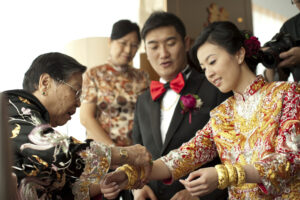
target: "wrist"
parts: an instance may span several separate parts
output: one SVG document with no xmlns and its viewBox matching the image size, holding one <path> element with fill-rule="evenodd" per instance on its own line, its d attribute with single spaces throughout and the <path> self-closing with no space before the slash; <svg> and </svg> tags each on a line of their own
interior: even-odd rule
<svg viewBox="0 0 300 200">
<path fill-rule="evenodd" d="M 127 163 L 128 163 L 129 157 L 129 153 L 126 148 L 120 147 L 111 147 L 112 160 L 111 158 L 112 165 L 121 165 Z"/>
<path fill-rule="evenodd" d="M 128 163 L 129 156 L 128 151 L 124 148 L 120 148 L 119 151 L 120 158 L 120 162 L 123 164 Z"/>
</svg>

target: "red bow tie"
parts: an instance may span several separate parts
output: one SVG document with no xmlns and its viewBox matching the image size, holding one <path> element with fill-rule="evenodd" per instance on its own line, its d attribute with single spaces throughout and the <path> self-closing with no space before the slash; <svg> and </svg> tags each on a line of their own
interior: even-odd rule
<svg viewBox="0 0 300 200">
<path fill-rule="evenodd" d="M 158 99 L 161 95 L 165 93 L 168 88 L 169 88 L 173 89 L 176 93 L 180 93 L 184 86 L 185 86 L 185 82 L 182 73 L 179 73 L 176 78 L 171 81 L 170 83 L 163 84 L 158 81 L 151 81 L 150 88 L 150 90 L 151 96 L 154 101 Z"/>
</svg>

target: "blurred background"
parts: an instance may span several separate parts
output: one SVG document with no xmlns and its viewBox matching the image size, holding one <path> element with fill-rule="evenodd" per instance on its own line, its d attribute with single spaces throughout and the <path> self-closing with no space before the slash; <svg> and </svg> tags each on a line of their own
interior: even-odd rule
<svg viewBox="0 0 300 200">
<path fill-rule="evenodd" d="M 168 0 L 46 0 L 11 0 L 7 1 L 1 0 L 0 5 L 0 24 L 1 28 L 0 41 L 1 68 L 0 79 L 0 92 L 5 90 L 22 88 L 23 75 L 30 65 L 34 58 L 43 53 L 55 51 L 65 53 L 76 58 L 79 62 L 90 67 L 104 63 L 107 57 L 107 39 L 111 31 L 112 24 L 120 19 L 128 19 L 137 23 L 142 27 L 143 23 L 153 10 L 163 10 L 175 13 L 184 21 L 189 35 L 193 40 L 207 23 L 218 20 L 229 20 L 235 23 L 242 29 L 252 30 L 263 44 L 271 39 L 279 30 L 284 21 L 298 13 L 298 9 L 288 0 Z M 79 109 L 70 122 L 58 129 L 68 135 L 72 135 L 81 140 L 85 140 L 85 130 L 79 122 Z M 151 69 L 144 52 L 143 46 L 141 46 L 132 64 L 138 68 L 143 68 L 148 71 L 152 79 L 157 79 L 156 75 Z M 259 65 L 258 74 L 263 73 L 264 67 Z"/>
</svg>

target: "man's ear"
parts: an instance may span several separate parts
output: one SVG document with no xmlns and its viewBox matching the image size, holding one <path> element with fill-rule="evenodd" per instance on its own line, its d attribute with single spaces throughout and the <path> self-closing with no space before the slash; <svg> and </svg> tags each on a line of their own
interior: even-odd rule
<svg viewBox="0 0 300 200">
<path fill-rule="evenodd" d="M 185 50 L 187 51 L 191 50 L 190 49 L 191 43 L 190 45 L 191 41 L 191 40 L 189 36 L 185 36 L 184 40 Z"/>
</svg>

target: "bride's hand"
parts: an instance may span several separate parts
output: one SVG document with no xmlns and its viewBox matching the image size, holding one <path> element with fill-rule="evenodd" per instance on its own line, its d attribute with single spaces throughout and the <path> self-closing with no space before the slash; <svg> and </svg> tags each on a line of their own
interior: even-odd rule
<svg viewBox="0 0 300 200">
<path fill-rule="evenodd" d="M 181 184 L 182 183 L 192 196 L 202 196 L 210 193 L 216 189 L 218 185 L 218 175 L 216 170 L 215 167 L 209 167 L 207 168 L 202 168 L 195 171 L 189 174 L 188 178 L 185 180 L 180 180 Z"/>
</svg>

